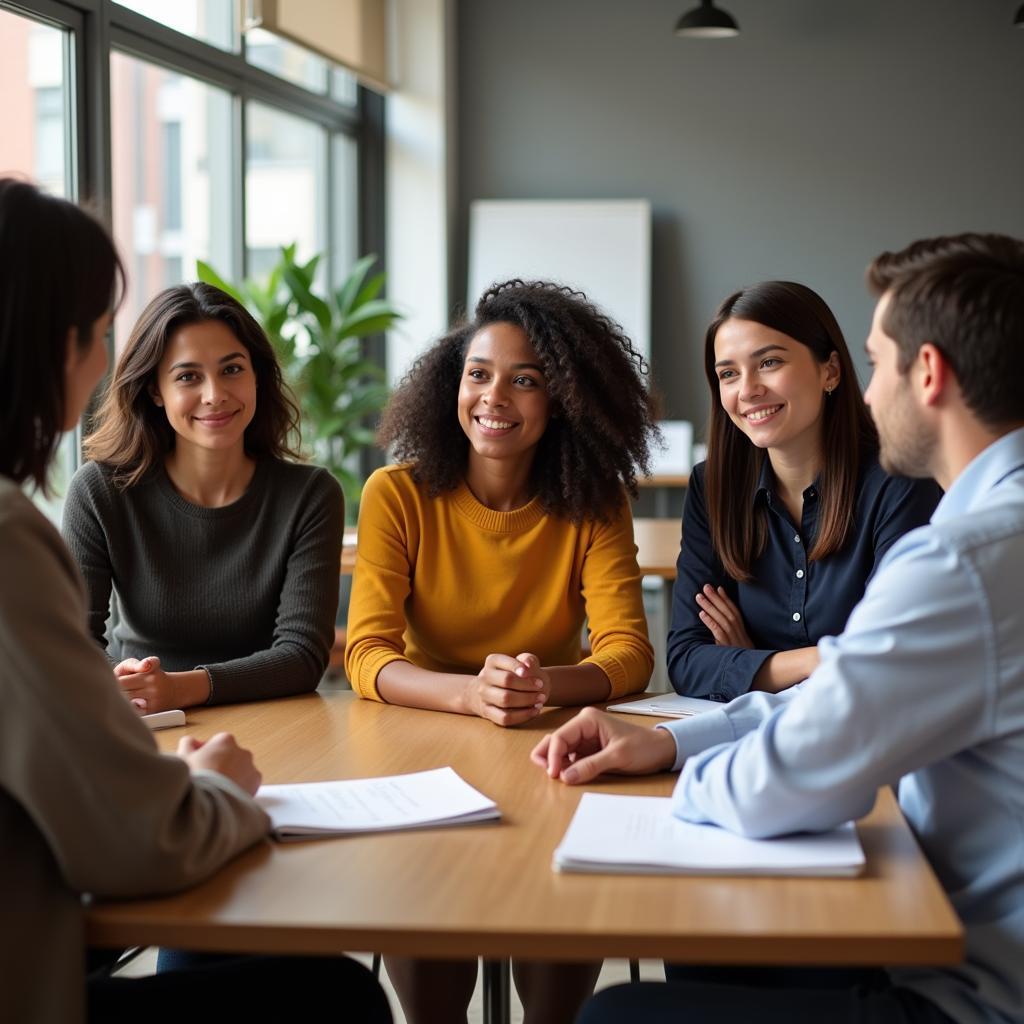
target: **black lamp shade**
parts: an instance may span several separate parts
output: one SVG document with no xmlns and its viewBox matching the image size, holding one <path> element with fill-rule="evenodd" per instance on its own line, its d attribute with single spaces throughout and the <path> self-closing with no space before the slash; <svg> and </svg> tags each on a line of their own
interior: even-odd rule
<svg viewBox="0 0 1024 1024">
<path fill-rule="evenodd" d="M 1018 10 L 1014 19 L 1013 26 L 1020 28 L 1024 28 L 1024 3 Z"/>
<path fill-rule="evenodd" d="M 722 38 L 738 35 L 739 27 L 734 18 L 726 12 L 714 6 L 713 0 L 702 0 L 701 6 L 682 15 L 675 26 L 675 34 L 683 37 L 704 38 Z"/>
</svg>

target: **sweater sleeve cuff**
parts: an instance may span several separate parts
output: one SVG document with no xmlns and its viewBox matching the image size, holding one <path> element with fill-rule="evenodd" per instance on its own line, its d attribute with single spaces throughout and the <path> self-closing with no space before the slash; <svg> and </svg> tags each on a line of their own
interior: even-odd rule
<svg viewBox="0 0 1024 1024">
<path fill-rule="evenodd" d="M 611 688 L 607 700 L 642 692 L 646 687 L 650 672 L 646 678 L 631 678 L 625 667 L 615 658 L 605 655 L 593 655 L 581 661 L 581 664 L 594 664 L 603 671 L 609 680 Z"/>
<path fill-rule="evenodd" d="M 352 675 L 350 681 L 354 691 L 362 698 L 373 700 L 383 703 L 387 703 L 378 690 L 377 681 L 380 671 L 387 665 L 396 661 L 409 662 L 409 659 L 394 651 L 381 651 L 367 656 L 358 669 Z"/>
</svg>

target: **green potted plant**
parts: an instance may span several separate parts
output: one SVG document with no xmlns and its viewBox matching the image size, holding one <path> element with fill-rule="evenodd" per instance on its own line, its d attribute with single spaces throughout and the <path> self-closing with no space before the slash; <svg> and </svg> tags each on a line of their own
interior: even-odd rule
<svg viewBox="0 0 1024 1024">
<path fill-rule="evenodd" d="M 264 279 L 246 279 L 238 288 L 226 282 L 208 263 L 197 261 L 197 277 L 235 297 L 260 322 L 276 350 L 285 375 L 296 396 L 301 410 L 304 442 L 310 446 L 316 462 L 328 468 L 344 487 L 348 519 L 354 521 L 363 482 L 358 467 L 358 453 L 373 443 L 373 430 L 367 425 L 386 403 L 387 393 L 383 369 L 365 358 L 362 339 L 390 328 L 402 315 L 380 294 L 386 277 L 383 273 L 368 276 L 377 256 L 368 254 L 357 262 L 339 288 L 321 296 L 314 281 L 320 254 L 302 264 L 295 259 L 295 244 L 281 248 L 281 258 Z"/>
</svg>

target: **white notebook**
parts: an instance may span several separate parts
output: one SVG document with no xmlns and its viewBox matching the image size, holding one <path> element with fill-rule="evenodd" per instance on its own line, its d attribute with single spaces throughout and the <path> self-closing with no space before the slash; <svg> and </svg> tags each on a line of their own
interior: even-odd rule
<svg viewBox="0 0 1024 1024">
<path fill-rule="evenodd" d="M 827 876 L 856 876 L 864 870 L 865 859 L 854 825 L 851 821 L 827 833 L 801 834 L 766 840 L 747 839 L 711 825 L 695 825 L 671 816 L 669 797 L 639 797 L 584 793 L 563 840 L 554 853 L 553 866 L 556 871 L 643 874 Z"/>
<path fill-rule="evenodd" d="M 465 782 L 451 767 L 395 776 L 313 783 L 262 786 L 255 797 L 270 817 L 274 838 L 290 840 L 468 823 L 501 817 L 495 803 Z"/>
<path fill-rule="evenodd" d="M 721 702 L 684 696 L 674 693 L 666 693 L 627 703 L 622 703 L 608 706 L 607 710 L 611 712 L 677 718 L 683 718 L 716 710 L 724 706 Z"/>
</svg>

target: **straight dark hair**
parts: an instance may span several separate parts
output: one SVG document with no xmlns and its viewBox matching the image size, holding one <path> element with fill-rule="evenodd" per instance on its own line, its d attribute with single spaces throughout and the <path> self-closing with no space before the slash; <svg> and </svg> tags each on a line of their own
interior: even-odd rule
<svg viewBox="0 0 1024 1024">
<path fill-rule="evenodd" d="M 724 300 L 707 330 L 705 342 L 705 372 L 712 395 L 705 476 L 707 514 L 713 547 L 726 572 L 736 580 L 749 581 L 754 560 L 764 551 L 767 531 L 763 510 L 754 507 L 754 495 L 767 452 L 758 448 L 737 428 L 721 405 L 715 362 L 715 340 L 719 329 L 728 319 L 750 320 L 782 333 L 806 346 L 822 365 L 836 352 L 841 375 L 835 392 L 823 397 L 822 450 L 824 457 L 820 481 L 821 508 L 818 530 L 807 558 L 819 560 L 843 548 L 852 530 L 858 475 L 865 457 L 878 450 L 877 434 L 861 395 L 850 354 L 838 323 L 825 301 L 808 287 L 794 282 L 767 281 L 742 289 Z"/>
<path fill-rule="evenodd" d="M 45 194 L 27 182 L 6 178 L 0 179 L 0 377 L 4 382 L 4 396 L 0 406 L 0 473 L 19 483 L 30 481 L 46 493 L 47 472 L 65 425 L 65 369 L 69 340 L 73 335 L 81 352 L 89 347 L 95 322 L 116 307 L 124 288 L 124 271 L 108 232 L 93 216 L 71 203 Z"/>
<path fill-rule="evenodd" d="M 197 282 L 169 288 L 157 295 L 142 312 L 117 363 L 95 418 L 96 427 L 84 443 L 86 457 L 112 467 L 116 484 L 126 490 L 142 481 L 175 446 L 175 433 L 162 409 L 154 403 L 151 391 L 160 362 L 173 335 L 183 326 L 215 320 L 225 324 L 248 352 L 256 376 L 257 399 L 254 417 L 245 432 L 245 451 L 253 457 L 300 458 L 299 412 L 283 379 L 273 348 L 259 324 L 235 299 L 212 285 Z"/>
<path fill-rule="evenodd" d="M 968 233 L 920 240 L 900 251 L 880 254 L 867 269 L 868 285 L 876 296 L 891 294 L 881 326 L 897 345 L 899 373 L 906 374 L 924 342 L 933 343 L 951 364 L 966 405 L 988 427 L 999 428 L 1024 422 L 1021 384 L 1024 380 L 1024 241 L 997 234 Z"/>
</svg>

